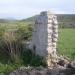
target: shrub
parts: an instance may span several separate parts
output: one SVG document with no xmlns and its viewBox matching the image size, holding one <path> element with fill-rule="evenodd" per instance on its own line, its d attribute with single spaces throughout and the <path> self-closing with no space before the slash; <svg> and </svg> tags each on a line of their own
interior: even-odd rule
<svg viewBox="0 0 75 75">
<path fill-rule="evenodd" d="M 43 57 L 42 57 L 38 55 L 34 55 L 36 54 L 31 51 L 33 50 L 27 49 L 25 50 L 24 50 L 22 54 L 23 64 L 27 66 L 29 65 L 32 66 L 46 66 L 46 64 L 43 60 Z"/>
<path fill-rule="evenodd" d="M 9 75 L 9 73 L 19 68 L 21 65 L 15 64 L 17 63 L 11 64 L 4 64 L 0 63 L 0 75 Z"/>
</svg>

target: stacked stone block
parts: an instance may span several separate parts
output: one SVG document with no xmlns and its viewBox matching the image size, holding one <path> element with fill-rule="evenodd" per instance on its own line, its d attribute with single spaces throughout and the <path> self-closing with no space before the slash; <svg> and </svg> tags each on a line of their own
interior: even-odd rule
<svg viewBox="0 0 75 75">
<path fill-rule="evenodd" d="M 51 56 L 53 60 L 53 58 L 57 56 L 56 53 L 57 42 L 58 36 L 58 26 L 57 17 L 52 13 L 48 11 L 44 12 L 41 12 L 40 15 L 37 16 L 35 23 L 34 29 L 32 43 L 33 47 L 33 51 L 34 49 L 37 55 L 38 53 L 40 56 L 44 56 L 44 57 L 48 56 L 48 59 L 52 59 L 50 58 Z"/>
</svg>

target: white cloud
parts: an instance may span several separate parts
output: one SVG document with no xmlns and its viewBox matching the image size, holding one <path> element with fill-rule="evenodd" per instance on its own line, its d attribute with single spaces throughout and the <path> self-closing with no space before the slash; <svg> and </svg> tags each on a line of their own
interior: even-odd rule
<svg viewBox="0 0 75 75">
<path fill-rule="evenodd" d="M 18 1 L 16 0 L 0 0 L 0 3 L 8 3 L 9 2 L 10 3 Z"/>
<path fill-rule="evenodd" d="M 66 0 L 0 0 L 0 17 L 3 16 L 4 17 L 5 15 L 5 17 L 9 16 L 19 18 L 17 17 L 21 18 L 25 18 L 39 13 L 42 11 L 50 10 L 55 13 L 59 13 L 58 14 L 60 13 L 62 14 L 69 13 L 75 13 L 75 0 L 68 0 L 70 1 Z"/>
</svg>

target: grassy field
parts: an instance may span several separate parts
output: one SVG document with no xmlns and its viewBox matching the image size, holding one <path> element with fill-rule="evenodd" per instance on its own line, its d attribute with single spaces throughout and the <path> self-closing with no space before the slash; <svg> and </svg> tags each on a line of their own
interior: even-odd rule
<svg viewBox="0 0 75 75">
<path fill-rule="evenodd" d="M 32 31 L 31 28 L 32 28 L 33 30 L 32 25 L 31 23 L 18 22 L 14 23 L 0 23 L 0 73 L 4 73 L 4 75 L 8 74 L 9 73 L 23 65 L 27 66 L 26 65 L 27 62 L 28 64 L 30 63 L 28 63 L 31 58 L 29 58 L 32 56 L 28 56 L 31 54 L 26 54 L 29 53 L 28 51 L 27 53 L 26 52 L 22 54 L 22 57 L 24 57 L 24 59 L 22 58 L 21 60 L 21 57 L 18 61 L 18 59 L 14 59 L 18 62 L 11 63 L 10 61 L 8 61 L 9 56 L 8 58 L 6 51 L 7 51 L 7 45 L 3 44 L 5 43 L 2 44 L 2 41 L 4 41 L 2 35 L 4 35 L 5 32 L 9 32 L 11 29 L 12 31 L 16 29 L 19 31 L 17 31 L 18 35 L 17 33 L 18 36 L 14 35 L 15 36 L 13 37 L 18 39 L 18 37 L 20 41 L 21 40 L 20 42 L 26 40 L 28 37 L 29 39 L 31 35 L 30 35 Z M 66 28 L 64 29 L 59 29 L 59 33 L 58 44 L 57 50 L 59 54 L 61 54 L 65 56 L 67 56 L 73 60 L 75 57 L 75 29 L 71 28 Z M 31 61 L 32 63 L 31 64 L 33 64 L 37 63 L 37 65 L 39 61 L 40 61 L 38 57 L 34 58 L 33 56 L 32 58 L 33 58 Z M 21 51 L 25 50 L 25 46 L 23 44 L 22 46 L 24 46 L 21 50 Z M 12 43 L 13 38 L 12 40 L 10 39 L 10 35 L 9 38 L 10 42 L 7 43 Z M 19 42 L 17 43 L 16 42 L 15 47 L 16 45 L 17 44 L 17 46 Z M 15 50 L 15 49 L 16 48 L 12 49 Z M 20 35 L 20 38 L 19 37 Z"/>
<path fill-rule="evenodd" d="M 58 52 L 63 55 L 67 56 L 73 59 L 74 57 L 75 59 L 75 29 L 60 29 L 59 31 L 59 35 L 58 48 Z"/>
<path fill-rule="evenodd" d="M 59 39 L 58 43 L 58 47 L 56 48 L 58 48 L 58 52 L 63 55 L 67 56 L 71 58 L 74 58 L 75 56 L 75 29 L 71 28 L 66 28 L 64 29 L 59 29 L 59 37 L 58 41 Z M 0 23 L 0 32 L 3 27 L 7 29 L 5 30 L 12 29 L 16 29 L 18 25 L 19 26 L 24 26 L 29 25 L 32 26 L 32 23 L 30 22 L 18 22 L 14 23 Z M 24 27 L 24 28 L 25 28 L 26 27 Z M 0 33 L 0 35 L 1 35 L 1 34 Z M 1 54 L 0 53 L 0 55 L 1 55 Z"/>
<path fill-rule="evenodd" d="M 5 75 L 9 73 L 18 68 L 21 66 L 26 66 L 30 64 L 33 65 L 37 65 L 35 64 L 39 65 L 40 64 L 45 65 L 38 56 L 34 57 L 32 57 L 34 56 L 30 54 L 32 53 L 27 50 L 27 54 L 25 50 L 26 50 L 25 45 L 23 45 L 23 41 L 27 41 L 31 39 L 32 29 L 33 31 L 34 25 L 34 21 L 36 16 L 34 16 L 32 17 L 27 19 L 21 20 L 14 20 L 0 19 L 0 75 Z M 75 15 L 58 15 L 58 20 L 60 24 L 59 23 L 59 28 L 61 27 L 62 28 L 66 28 L 64 29 L 59 29 L 59 37 L 58 45 L 57 49 L 58 53 L 63 55 L 66 56 L 71 57 L 69 58 L 74 59 L 75 57 L 75 29 L 71 29 L 74 28 L 75 28 Z M 10 52 L 13 52 L 13 55 L 10 54 Z M 10 33 L 11 31 L 12 35 Z M 23 52 L 18 52 L 21 51 Z"/>
</svg>

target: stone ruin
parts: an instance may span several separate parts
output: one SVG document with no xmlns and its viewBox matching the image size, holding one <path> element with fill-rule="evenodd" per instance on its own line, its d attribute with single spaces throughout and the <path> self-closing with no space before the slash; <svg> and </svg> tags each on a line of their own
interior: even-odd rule
<svg viewBox="0 0 75 75">
<path fill-rule="evenodd" d="M 57 47 L 58 35 L 58 26 L 57 17 L 52 13 L 48 11 L 49 12 L 41 12 L 41 14 L 37 16 L 35 23 L 33 35 L 32 40 L 32 48 L 36 54 L 37 54 L 44 57 L 45 58 L 46 58 L 47 63 L 48 67 L 47 68 L 39 67 L 33 68 L 35 67 L 22 67 L 11 73 L 8 75 L 75 75 L 75 60 L 74 62 L 70 62 L 62 57 L 63 56 L 59 57 L 58 58 L 56 51 Z"/>
<path fill-rule="evenodd" d="M 58 37 L 58 27 L 57 16 L 56 16 L 52 13 L 48 11 L 44 11 L 46 12 L 41 12 L 40 15 L 38 15 L 35 21 L 34 29 L 32 41 L 32 45 L 33 49 L 35 52 L 37 54 L 41 56 L 47 57 L 47 62 L 48 66 L 52 66 L 51 62 L 55 63 L 56 61 L 57 56 L 56 52 Z"/>
<path fill-rule="evenodd" d="M 20 67 L 22 68 L 18 69 L 15 71 L 9 74 L 10 75 L 75 75 L 75 68 L 68 68 L 64 69 L 60 68 L 51 69 L 45 68 L 34 68 L 28 67 L 30 68 L 24 67 Z"/>
</svg>

